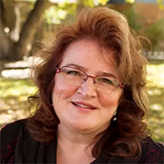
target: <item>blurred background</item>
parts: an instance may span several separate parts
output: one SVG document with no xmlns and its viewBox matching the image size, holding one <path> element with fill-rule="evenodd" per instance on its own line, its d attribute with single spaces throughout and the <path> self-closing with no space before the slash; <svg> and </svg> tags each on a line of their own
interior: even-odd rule
<svg viewBox="0 0 164 164">
<path fill-rule="evenodd" d="M 30 68 L 34 60 L 35 49 L 38 48 L 37 42 L 46 39 L 53 38 L 56 32 L 65 26 L 72 23 L 77 17 L 83 7 L 107 6 L 124 14 L 127 18 L 132 29 L 134 29 L 137 34 L 148 38 L 152 43 L 151 47 L 147 42 L 143 42 L 144 48 L 143 53 L 149 61 L 147 68 L 148 73 L 147 78 L 148 83 L 147 90 L 150 102 L 148 117 L 148 126 L 152 133 L 152 137 L 157 141 L 164 142 L 164 65 L 164 0 L 0 0 L 0 59 L 1 57 L 0 67 L 0 129 L 6 124 L 15 120 L 27 117 L 29 115 L 27 98 L 30 95 L 34 94 L 37 90 L 30 79 Z"/>
</svg>

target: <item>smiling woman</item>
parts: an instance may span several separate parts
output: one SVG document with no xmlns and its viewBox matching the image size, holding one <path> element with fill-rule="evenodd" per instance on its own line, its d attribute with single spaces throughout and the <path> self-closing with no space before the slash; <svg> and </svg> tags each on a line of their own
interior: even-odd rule
<svg viewBox="0 0 164 164">
<path fill-rule="evenodd" d="M 29 97 L 30 102 L 35 102 L 37 108 L 35 113 L 29 118 L 12 123 L 3 128 L 1 134 L 2 145 L 1 146 L 1 159 L 2 163 L 38 163 L 77 164 L 92 163 L 92 164 L 103 163 L 162 163 L 163 159 L 163 145 L 154 142 L 149 136 L 146 124 L 143 120 L 147 110 L 147 97 L 145 91 L 145 73 L 144 69 L 147 62 L 141 53 L 141 46 L 139 41 L 131 31 L 125 18 L 122 14 L 107 8 L 99 7 L 92 9 L 84 9 L 75 23 L 61 30 L 56 36 L 55 40 L 50 47 L 46 45 L 39 53 L 43 60 L 41 64 L 34 68 L 34 81 L 38 89 L 38 94 Z"/>
<path fill-rule="evenodd" d="M 120 87 L 119 79 L 117 83 L 114 79 L 118 76 L 118 71 L 115 65 L 112 61 L 113 52 L 108 50 L 108 52 L 104 49 L 100 49 L 100 46 L 94 41 L 86 39 L 83 39 L 70 44 L 67 48 L 63 55 L 63 59 L 59 66 L 63 69 L 64 68 L 69 68 L 68 74 L 64 74 L 60 73 L 56 74 L 55 79 L 55 83 L 52 96 L 52 100 L 55 111 L 57 115 L 60 119 L 60 123 L 58 126 L 59 130 L 61 126 L 61 128 L 68 127 L 76 135 L 77 130 L 85 130 L 85 134 L 92 133 L 98 134 L 106 129 L 110 124 L 111 119 L 117 109 L 118 103 L 123 91 Z M 109 55 L 109 62 L 104 61 L 100 55 L 105 56 Z M 67 66 L 73 63 L 74 63 L 74 66 Z M 96 62 L 96 69 L 94 66 Z M 85 70 L 89 75 L 84 72 Z M 72 70 L 70 73 L 70 69 Z"/>
</svg>

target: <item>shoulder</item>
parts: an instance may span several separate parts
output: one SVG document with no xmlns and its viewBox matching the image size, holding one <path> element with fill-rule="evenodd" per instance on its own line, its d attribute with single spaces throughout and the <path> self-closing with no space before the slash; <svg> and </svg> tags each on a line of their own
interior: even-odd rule
<svg viewBox="0 0 164 164">
<path fill-rule="evenodd" d="M 164 145 L 162 143 L 156 142 L 151 138 L 147 138 L 147 141 L 143 143 L 142 148 L 143 151 L 142 156 L 142 162 L 147 163 L 163 163 L 164 161 Z"/>
<path fill-rule="evenodd" d="M 25 125 L 26 119 L 21 119 L 23 120 L 19 120 L 12 123 L 7 124 L 6 126 L 2 128 L 0 134 L 2 138 L 0 139 L 4 139 L 7 140 L 9 138 L 14 137 L 18 135 L 20 129 Z"/>
<path fill-rule="evenodd" d="M 20 129 L 25 126 L 26 119 L 22 119 L 24 120 L 19 120 L 12 123 L 8 124 L 4 127 L 2 128 L 0 132 L 0 136 L 1 140 L 0 139 L 1 155 L 1 159 L 6 157 L 3 156 L 6 156 L 11 153 L 12 153 L 15 148 L 15 147 L 17 140 Z"/>
</svg>

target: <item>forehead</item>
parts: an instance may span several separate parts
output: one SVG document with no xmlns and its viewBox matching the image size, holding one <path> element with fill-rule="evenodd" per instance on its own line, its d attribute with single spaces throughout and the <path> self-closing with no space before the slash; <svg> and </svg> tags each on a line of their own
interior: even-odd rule
<svg viewBox="0 0 164 164">
<path fill-rule="evenodd" d="M 82 39 L 84 40 L 79 40 L 72 43 L 68 46 L 64 53 L 62 62 L 61 62 L 60 66 L 64 66 L 70 64 L 76 64 L 82 66 L 86 69 L 86 71 L 90 70 L 94 72 L 99 71 L 113 72 L 113 73 L 117 74 L 117 67 L 115 63 L 112 50 L 108 50 L 108 51 L 101 47 L 100 47 L 98 43 L 92 40 Z"/>
</svg>

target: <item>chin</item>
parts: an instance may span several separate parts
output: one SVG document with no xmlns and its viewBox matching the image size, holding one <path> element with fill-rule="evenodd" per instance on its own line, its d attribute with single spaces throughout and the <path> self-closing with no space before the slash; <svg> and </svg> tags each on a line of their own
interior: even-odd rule
<svg viewBox="0 0 164 164">
<path fill-rule="evenodd" d="M 94 130 L 96 126 L 90 125 L 92 124 L 88 124 L 80 123 L 78 121 L 78 124 L 76 123 L 72 125 L 71 124 L 72 129 L 76 130 L 74 131 L 88 132 L 93 131 L 93 128 Z"/>
</svg>

